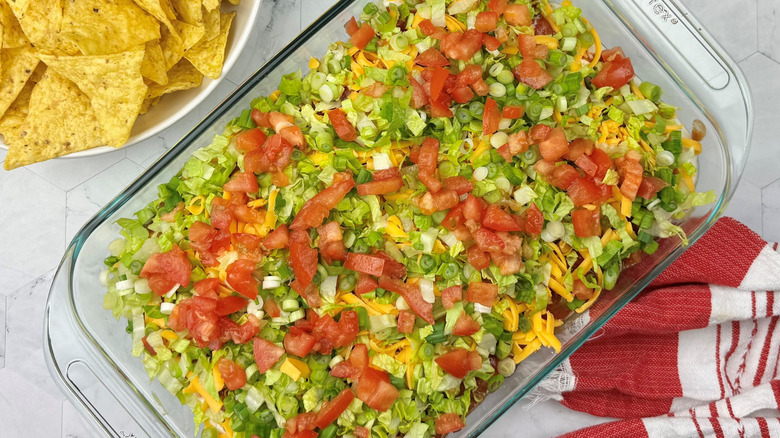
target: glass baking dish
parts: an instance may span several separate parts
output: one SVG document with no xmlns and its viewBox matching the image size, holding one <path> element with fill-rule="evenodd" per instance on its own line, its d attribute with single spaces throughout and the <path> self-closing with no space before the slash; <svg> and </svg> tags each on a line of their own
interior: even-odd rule
<svg viewBox="0 0 780 438">
<path fill-rule="evenodd" d="M 131 356 L 131 338 L 125 331 L 126 321 L 118 321 L 101 306 L 105 291 L 98 280 L 108 245 L 119 233 L 115 220 L 131 215 L 157 196 L 157 185 L 166 182 L 179 171 L 194 150 L 204 145 L 257 96 L 273 93 L 283 74 L 300 69 L 305 71 L 310 57 L 323 55 L 329 42 L 345 39 L 344 25 L 350 16 L 358 15 L 368 0 L 340 1 L 244 83 L 177 144 L 96 215 L 79 232 L 69 246 L 53 282 L 47 304 L 44 323 L 45 353 L 48 368 L 62 390 L 94 425 L 111 436 L 158 437 L 174 435 L 192 437 L 196 433 L 191 412 L 157 382 L 150 382 L 140 360 Z M 577 4 L 599 32 L 605 47 L 620 45 L 631 59 L 639 76 L 663 87 L 666 102 L 679 106 L 681 121 L 689 127 L 695 118 L 704 122 L 708 133 L 703 143 L 697 187 L 701 191 L 714 190 L 717 202 L 698 208 L 681 225 L 694 243 L 722 213 L 734 193 L 745 162 L 752 129 L 753 109 L 747 83 L 737 66 L 683 6 L 672 0 L 587 0 Z M 658 251 L 624 272 L 614 290 L 604 293 L 590 311 L 566 321 L 557 334 L 564 344 L 560 355 L 544 349 L 522 363 L 512 377 L 468 416 L 467 427 L 454 436 L 478 436 L 643 289 L 685 250 L 678 238 L 663 240 Z"/>
</svg>

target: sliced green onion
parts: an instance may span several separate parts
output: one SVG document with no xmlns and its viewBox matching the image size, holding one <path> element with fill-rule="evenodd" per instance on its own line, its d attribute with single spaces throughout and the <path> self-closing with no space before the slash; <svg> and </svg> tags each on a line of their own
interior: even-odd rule
<svg viewBox="0 0 780 438">
<path fill-rule="evenodd" d="M 574 23 L 566 23 L 566 24 L 562 26 L 561 31 L 562 35 L 565 37 L 573 37 L 580 33 L 577 27 Z"/>
<path fill-rule="evenodd" d="M 288 299 L 283 301 L 281 306 L 282 310 L 290 312 L 299 309 L 300 305 L 298 301 L 294 299 Z"/>
<path fill-rule="evenodd" d="M 497 77 L 503 70 L 504 72 L 504 65 L 499 62 L 497 63 L 492 65 L 489 70 L 488 72 L 490 76 Z"/>
<path fill-rule="evenodd" d="M 506 89 L 505 85 L 499 82 L 496 82 L 490 85 L 489 94 L 494 97 L 499 98 L 503 97 L 506 93 Z"/>
<path fill-rule="evenodd" d="M 369 3 L 364 6 L 363 11 L 364 13 L 368 15 L 372 15 L 378 12 L 378 8 L 376 4 L 372 3 Z"/>
<path fill-rule="evenodd" d="M 649 99 L 654 102 L 659 102 L 657 101 L 661 99 L 662 91 L 659 86 L 646 81 L 641 83 L 638 87 L 640 91 L 645 97 L 645 98 Z"/>
<path fill-rule="evenodd" d="M 481 118 L 482 115 L 484 110 L 484 104 L 478 101 L 474 101 L 469 104 L 469 111 L 473 117 L 477 118 Z"/>
<path fill-rule="evenodd" d="M 288 318 L 289 323 L 305 318 L 305 313 L 304 309 L 299 309 L 290 313 L 289 317 Z"/>
<path fill-rule="evenodd" d="M 561 40 L 561 50 L 565 52 L 570 52 L 575 50 L 576 48 L 577 41 L 576 37 L 566 37 Z"/>
<path fill-rule="evenodd" d="M 513 83 L 514 81 L 514 77 L 513 73 L 509 70 L 504 69 L 496 77 L 497 80 L 501 83 L 505 85 L 508 85 Z"/>
<path fill-rule="evenodd" d="M 455 115 L 458 121 L 463 124 L 469 123 L 472 119 L 472 117 L 467 108 L 461 107 L 456 110 Z"/>
<path fill-rule="evenodd" d="M 390 44 L 393 50 L 399 51 L 403 51 L 408 47 L 409 43 L 408 38 L 402 34 L 398 34 L 391 38 Z"/>
<path fill-rule="evenodd" d="M 587 48 L 591 47 L 595 42 L 595 38 L 593 36 L 590 32 L 584 32 L 579 35 L 578 40 L 581 46 Z"/>
<path fill-rule="evenodd" d="M 492 376 L 488 381 L 488 390 L 490 393 L 494 392 L 500 388 L 500 387 L 504 382 L 504 376 L 500 374 L 499 374 Z"/>
</svg>

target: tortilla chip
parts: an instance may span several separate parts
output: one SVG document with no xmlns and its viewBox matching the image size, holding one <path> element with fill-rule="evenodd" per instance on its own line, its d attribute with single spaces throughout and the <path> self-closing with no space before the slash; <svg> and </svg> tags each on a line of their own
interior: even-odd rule
<svg viewBox="0 0 780 438">
<path fill-rule="evenodd" d="M 197 26 L 181 21 L 174 21 L 173 24 L 177 30 L 182 39 L 183 47 L 185 51 L 201 41 L 205 33 L 205 29 L 201 26 Z"/>
<path fill-rule="evenodd" d="M 224 58 L 227 39 L 232 21 L 236 14 L 235 12 L 220 15 L 220 36 L 209 41 L 202 41 L 184 53 L 184 57 L 190 61 L 196 68 L 206 76 L 216 80 L 221 75 Z"/>
<path fill-rule="evenodd" d="M 6 139 L 9 143 L 9 149 L 4 165 L 7 170 L 71 153 L 103 145 L 100 126 L 88 98 L 75 84 L 48 68 L 41 81 L 33 88 L 29 103 L 29 114 L 20 131 Z"/>
<path fill-rule="evenodd" d="M 220 32 L 220 12 L 218 8 L 211 11 L 203 11 L 203 23 L 205 28 L 206 34 L 204 38 L 207 40 L 211 40 L 218 37 Z"/>
<path fill-rule="evenodd" d="M 24 86 L 19 94 L 0 119 L 0 134 L 2 134 L 7 138 L 17 133 L 27 117 L 29 106 L 30 97 L 33 89 L 47 68 L 44 63 L 40 63 Z"/>
<path fill-rule="evenodd" d="M 17 97 L 32 74 L 39 62 L 34 50 L 28 46 L 12 49 L 2 50 L 0 53 L 0 63 L 3 67 L 0 73 L 0 116 L 2 116 Z"/>
<path fill-rule="evenodd" d="M 7 2 L 12 11 L 14 15 L 18 16 L 24 13 L 28 6 L 31 0 L 7 0 Z"/>
<path fill-rule="evenodd" d="M 149 88 L 146 95 L 146 99 L 153 99 L 168 93 L 194 88 L 200 86 L 204 75 L 196 69 L 188 60 L 182 58 L 173 68 L 168 71 L 168 82 L 166 85 L 148 84 Z"/>
<path fill-rule="evenodd" d="M 193 25 L 202 26 L 203 20 L 203 15 L 201 9 L 201 2 L 198 0 L 172 0 L 172 6 L 180 18 L 180 20 Z"/>
<path fill-rule="evenodd" d="M 26 36 L 25 36 L 17 19 L 10 7 L 5 0 L 0 0 L 0 21 L 2 24 L 2 34 L 0 40 L 2 44 L 2 48 L 7 49 L 30 45 L 29 42 Z"/>
<path fill-rule="evenodd" d="M 220 0 L 202 0 L 202 3 L 205 8 L 209 11 L 211 11 L 215 9 L 219 9 L 220 4 Z"/>
<path fill-rule="evenodd" d="M 131 51 L 113 55 L 91 56 L 63 56 L 41 55 L 41 60 L 58 73 L 74 82 L 90 100 L 93 109 L 102 129 L 105 143 L 114 147 L 120 147 L 127 141 L 147 90 L 140 72 L 144 54 L 144 46 L 140 46 Z"/>
<path fill-rule="evenodd" d="M 173 35 L 177 38 L 180 38 L 172 23 L 172 19 L 169 18 L 169 13 L 172 14 L 174 12 L 166 10 L 168 9 L 167 5 L 159 0 L 134 0 L 136 4 L 159 21 L 164 24 Z"/>
<path fill-rule="evenodd" d="M 67 0 L 63 17 L 62 36 L 77 46 L 84 55 L 99 55 L 124 52 L 146 42 L 160 38 L 159 23 L 131 0 Z"/>
<path fill-rule="evenodd" d="M 162 51 L 159 40 L 154 40 L 146 43 L 144 58 L 141 67 L 141 73 L 144 77 L 164 86 L 168 81 L 166 70 L 167 70 L 165 58 Z"/>
<path fill-rule="evenodd" d="M 160 99 L 160 97 L 155 97 L 157 98 L 149 99 L 145 99 L 142 104 L 139 114 L 143 114 L 147 113 L 150 108 L 158 103 Z"/>
<path fill-rule="evenodd" d="M 241 0 L 229 0 L 230 3 L 234 5 L 239 5 L 240 1 Z"/>
<path fill-rule="evenodd" d="M 20 13 L 14 12 L 25 35 L 35 47 L 44 51 L 61 54 L 78 54 L 78 48 L 71 42 L 66 40 L 60 32 L 63 18 L 62 0 L 29 0 L 26 9 Z"/>
<path fill-rule="evenodd" d="M 168 28 L 162 27 L 161 30 L 160 46 L 165 60 L 166 71 L 173 67 L 183 56 L 184 52 L 184 44 L 181 38 L 171 33 Z"/>
</svg>

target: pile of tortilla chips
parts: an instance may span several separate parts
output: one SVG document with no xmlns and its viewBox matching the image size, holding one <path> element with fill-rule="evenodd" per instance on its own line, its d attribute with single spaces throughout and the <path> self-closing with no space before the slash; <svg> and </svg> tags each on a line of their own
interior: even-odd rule
<svg viewBox="0 0 780 438">
<path fill-rule="evenodd" d="M 223 13 L 218 0 L 0 0 L 0 132 L 9 148 L 3 167 L 9 169 L 100 146 L 121 147 L 128 139 L 137 117 L 159 101 L 164 94 L 200 86 L 203 76 L 216 79 L 222 72 L 227 39 L 235 12 Z"/>
</svg>

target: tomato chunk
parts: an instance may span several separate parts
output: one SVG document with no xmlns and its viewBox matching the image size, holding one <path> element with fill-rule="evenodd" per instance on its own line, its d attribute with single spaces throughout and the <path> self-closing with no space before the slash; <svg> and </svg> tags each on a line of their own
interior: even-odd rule
<svg viewBox="0 0 780 438">
<path fill-rule="evenodd" d="M 263 247 L 270 250 L 273 249 L 278 249 L 287 247 L 289 244 L 289 230 L 285 224 L 281 224 L 279 227 L 268 234 L 263 242 Z"/>
<path fill-rule="evenodd" d="M 575 234 L 578 237 L 582 238 L 601 235 L 600 214 L 599 210 L 592 210 L 583 209 L 581 210 L 576 210 L 571 213 Z"/>
<path fill-rule="evenodd" d="M 541 233 L 544 225 L 544 217 L 541 211 L 535 203 L 531 203 L 531 205 L 524 213 L 526 218 L 525 229 L 526 227 L 526 232 L 533 235 L 537 235 Z"/>
<path fill-rule="evenodd" d="M 473 282 L 469 284 L 466 295 L 466 300 L 474 303 L 478 303 L 487 307 L 492 307 L 497 297 L 498 291 L 497 285 L 489 283 Z"/>
<path fill-rule="evenodd" d="M 399 313 L 398 318 L 397 325 L 399 333 L 404 333 L 408 334 L 413 332 L 416 317 L 414 313 L 402 309 Z"/>
<path fill-rule="evenodd" d="M 170 251 L 163 253 L 157 253 L 152 255 L 146 262 L 141 270 L 140 277 L 148 279 L 150 288 L 159 296 L 164 295 L 177 285 L 185 287 L 189 286 L 190 282 L 190 274 L 192 267 L 188 257 L 177 245 L 173 245 Z"/>
<path fill-rule="evenodd" d="M 358 272 L 374 276 L 378 276 L 382 275 L 385 263 L 385 260 L 380 257 L 371 255 L 355 253 L 348 253 L 344 267 Z"/>
<path fill-rule="evenodd" d="M 469 371 L 475 370 L 480 368 L 482 363 L 482 359 L 476 351 L 469 351 L 464 348 L 456 348 L 435 359 L 436 363 L 446 372 L 457 378 L 463 378 L 467 375 Z"/>
<path fill-rule="evenodd" d="M 324 429 L 332 423 L 347 409 L 354 398 L 354 395 L 350 389 L 346 388 L 333 399 L 324 403 L 320 411 L 316 415 L 315 426 L 321 429 Z"/>
<path fill-rule="evenodd" d="M 379 279 L 379 287 L 398 294 L 402 296 L 412 310 L 424 320 L 430 324 L 435 324 L 432 311 L 433 307 L 432 303 L 429 303 L 424 300 L 418 286 L 405 283 L 399 280 L 393 279 L 382 275 Z"/>
<path fill-rule="evenodd" d="M 302 287 L 307 287 L 311 282 L 316 272 L 318 259 L 317 250 L 311 247 L 307 244 L 293 241 L 290 247 L 290 262 L 296 278 L 301 284 Z"/>
<path fill-rule="evenodd" d="M 531 26 L 533 23 L 531 13 L 527 5 L 521 4 L 510 4 L 505 7 L 504 16 L 509 24 L 515 26 Z"/>
<path fill-rule="evenodd" d="M 370 292 L 376 289 L 378 286 L 378 282 L 369 276 L 361 273 L 358 277 L 357 284 L 355 290 L 355 292 L 359 295 Z"/>
<path fill-rule="evenodd" d="M 290 226 L 291 230 L 301 230 L 313 227 L 317 227 L 321 225 L 323 220 L 330 214 L 330 210 L 334 208 L 346 195 L 355 185 L 352 175 L 348 173 L 336 173 L 333 178 L 333 182 L 331 186 L 325 189 L 306 202 L 298 213 Z"/>
<path fill-rule="evenodd" d="M 597 186 L 592 180 L 584 177 L 578 177 L 567 189 L 567 193 L 571 198 L 575 206 L 581 206 L 595 202 L 601 197 Z"/>
<path fill-rule="evenodd" d="M 636 196 L 649 200 L 653 198 L 657 193 L 659 191 L 669 185 L 665 181 L 659 178 L 650 176 L 645 176 L 642 180 Z"/>
<path fill-rule="evenodd" d="M 387 411 L 394 403 L 399 396 L 399 392 L 397 388 L 389 382 L 389 378 L 386 372 L 368 367 L 360 377 L 356 386 L 356 392 L 357 398 L 361 400 L 370 407 L 379 411 Z"/>
<path fill-rule="evenodd" d="M 443 187 L 446 189 L 451 189 L 455 191 L 459 196 L 468 193 L 472 191 L 474 187 L 473 183 L 466 178 L 462 176 L 454 176 L 446 178 L 443 182 Z"/>
<path fill-rule="evenodd" d="M 263 374 L 270 370 L 277 361 L 281 358 L 284 353 L 284 349 L 262 338 L 254 338 L 253 350 L 255 361 L 258 367 L 258 371 Z"/>
<path fill-rule="evenodd" d="M 246 383 L 246 373 L 243 367 L 242 367 L 237 363 L 229 359 L 223 358 L 218 361 L 217 365 L 219 372 L 225 383 L 225 386 L 230 390 L 236 390 L 242 388 Z"/>
<path fill-rule="evenodd" d="M 425 51 L 418 55 L 414 62 L 422 66 L 431 67 L 441 67 L 449 65 L 449 61 L 440 51 L 433 47 L 431 47 Z"/>
<path fill-rule="evenodd" d="M 474 245 L 467 250 L 467 261 L 474 269 L 478 270 L 487 269 L 490 265 L 490 258 L 486 252 L 481 249 L 478 245 Z"/>
<path fill-rule="evenodd" d="M 246 308 L 248 304 L 248 300 L 242 297 L 233 295 L 218 299 L 216 305 L 215 313 L 219 316 L 226 316 Z"/>
<path fill-rule="evenodd" d="M 461 286 L 457 285 L 458 286 L 453 286 L 443 290 L 441 293 L 442 295 L 441 297 L 443 306 L 447 309 L 451 309 L 456 302 L 462 301 L 463 297 L 463 292 Z"/>
<path fill-rule="evenodd" d="M 227 268 L 227 275 L 226 279 L 228 284 L 239 293 L 250 299 L 255 299 L 258 292 L 258 281 L 252 276 L 256 265 L 254 261 L 242 259 L 239 259 L 230 264 Z"/>
<path fill-rule="evenodd" d="M 355 141 L 357 138 L 357 132 L 355 128 L 348 120 L 345 112 L 340 108 L 332 109 L 328 114 L 329 119 L 339 137 L 340 138 L 345 141 Z"/>
<path fill-rule="evenodd" d="M 592 83 L 596 88 L 611 87 L 616 90 L 627 84 L 634 76 L 634 70 L 630 58 L 620 58 L 610 62 L 606 62 L 599 73 L 592 79 Z"/>
<path fill-rule="evenodd" d="M 447 413 L 439 416 L 435 421 L 435 430 L 438 435 L 443 435 L 448 433 L 455 432 L 464 428 L 465 424 L 459 415 L 454 413 Z"/>
<path fill-rule="evenodd" d="M 483 112 L 483 135 L 491 135 L 498 130 L 500 119 L 500 114 L 497 102 L 491 98 L 487 98 Z"/>
<path fill-rule="evenodd" d="M 568 152 L 568 143 L 565 133 L 561 127 L 556 127 L 540 142 L 539 146 L 541 155 L 545 160 L 554 161 L 562 157 Z"/>
<path fill-rule="evenodd" d="M 360 49 L 364 49 L 375 35 L 373 28 L 365 21 L 351 36 L 350 41 L 352 44 Z"/>
<path fill-rule="evenodd" d="M 250 172 L 240 172 L 233 175 L 231 178 L 223 187 L 224 191 L 235 192 L 256 192 L 258 189 L 258 185 L 256 177 Z"/>
<path fill-rule="evenodd" d="M 482 69 L 479 65 L 473 64 L 469 64 L 458 74 L 457 79 L 459 85 L 464 86 L 473 84 L 482 79 Z"/>
<path fill-rule="evenodd" d="M 482 225 L 496 231 L 524 231 L 524 227 L 522 227 L 512 215 L 504 211 L 496 204 L 491 204 L 484 210 L 482 217 Z"/>
<path fill-rule="evenodd" d="M 477 14 L 475 25 L 476 30 L 483 33 L 492 31 L 496 29 L 498 18 L 498 14 L 495 12 L 481 12 Z"/>
<path fill-rule="evenodd" d="M 266 134 L 259 128 L 252 128 L 244 131 L 236 135 L 235 139 L 236 149 L 246 152 L 258 149 L 264 144 L 267 138 Z"/>
<path fill-rule="evenodd" d="M 453 335 L 460 336 L 470 336 L 478 332 L 480 328 L 480 324 L 476 321 L 464 311 L 457 320 L 455 325 L 453 329 Z"/>
<path fill-rule="evenodd" d="M 541 89 L 552 81 L 553 77 L 535 61 L 533 59 L 526 57 L 521 63 L 512 70 L 514 75 L 518 80 L 535 89 Z"/>
</svg>

